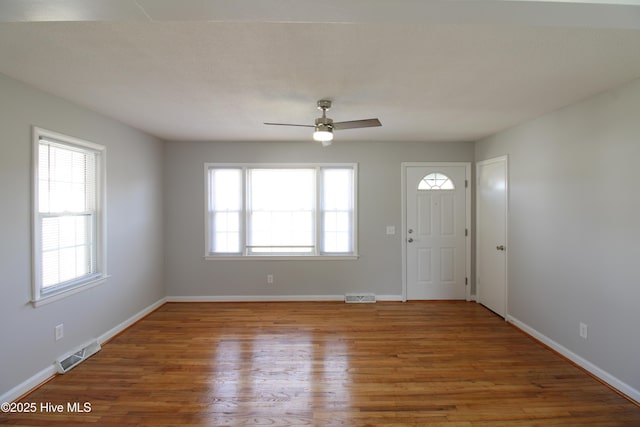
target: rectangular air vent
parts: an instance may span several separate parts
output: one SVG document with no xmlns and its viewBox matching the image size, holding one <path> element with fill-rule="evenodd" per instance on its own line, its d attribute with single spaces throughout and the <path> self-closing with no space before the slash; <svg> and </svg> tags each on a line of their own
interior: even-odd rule
<svg viewBox="0 0 640 427">
<path fill-rule="evenodd" d="M 345 297 L 345 302 L 348 303 L 374 303 L 376 302 L 376 298 L 375 294 L 367 293 L 362 293 L 358 294 L 346 294 Z"/>
<path fill-rule="evenodd" d="M 57 360 L 56 361 L 56 366 L 58 373 L 64 374 L 80 363 L 99 351 L 101 348 L 100 344 L 96 340 L 84 346 L 79 349 L 68 354 Z"/>
</svg>

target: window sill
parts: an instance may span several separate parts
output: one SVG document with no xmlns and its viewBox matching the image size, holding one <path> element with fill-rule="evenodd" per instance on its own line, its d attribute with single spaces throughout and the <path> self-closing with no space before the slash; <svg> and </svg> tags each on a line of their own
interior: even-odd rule
<svg viewBox="0 0 640 427">
<path fill-rule="evenodd" d="M 359 255 L 338 256 L 264 256 L 254 255 L 242 256 L 228 255 L 230 256 L 220 255 L 216 256 L 210 255 L 206 255 L 202 258 L 209 261 L 351 261 L 358 260 Z"/>
<path fill-rule="evenodd" d="M 49 295 L 45 295 L 31 301 L 31 304 L 36 308 L 54 302 L 72 295 L 94 287 L 98 286 L 104 283 L 111 276 L 103 275 L 84 283 L 61 290 Z"/>
</svg>

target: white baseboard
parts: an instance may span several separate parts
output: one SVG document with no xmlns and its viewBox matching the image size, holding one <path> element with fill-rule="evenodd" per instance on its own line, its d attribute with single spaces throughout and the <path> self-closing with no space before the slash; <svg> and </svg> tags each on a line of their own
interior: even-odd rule
<svg viewBox="0 0 640 427">
<path fill-rule="evenodd" d="M 53 361 L 50 366 L 43 369 L 20 384 L 14 387 L 0 396 L 0 403 L 7 402 L 11 402 L 26 394 L 44 382 L 56 375 L 57 371 Z M 142 310 L 123 322 L 101 335 L 97 339 L 98 343 L 102 344 L 121 332 L 133 324 L 158 308 L 166 302 L 166 297 L 162 299 Z"/>
<path fill-rule="evenodd" d="M 123 322 L 117 325 L 113 328 L 98 337 L 97 340 L 100 345 L 102 345 L 109 340 L 155 310 L 167 302 L 167 298 L 165 297 L 150 305 Z"/>
<path fill-rule="evenodd" d="M 226 295 L 224 296 L 170 296 L 166 297 L 166 302 L 293 302 L 316 301 L 344 301 L 344 295 L 255 295 L 251 296 L 241 295 Z M 376 295 L 377 301 L 402 301 L 402 295 Z"/>
<path fill-rule="evenodd" d="M 344 295 L 224 295 L 220 296 L 167 296 L 167 302 L 277 302 L 300 301 L 339 301 L 344 300 Z"/>
<path fill-rule="evenodd" d="M 515 326 L 538 340 L 562 355 L 595 376 L 635 401 L 640 404 L 640 391 L 635 389 L 621 380 L 607 372 L 575 353 L 531 327 L 510 315 L 506 319 Z"/>
<path fill-rule="evenodd" d="M 30 391 L 51 378 L 58 373 L 53 363 L 50 366 L 42 370 L 18 385 L 9 390 L 0 397 L 0 403 L 11 402 Z"/>
<path fill-rule="evenodd" d="M 403 300 L 403 296 L 401 295 L 376 295 L 377 302 L 378 301 L 393 301 L 402 302 Z"/>
</svg>

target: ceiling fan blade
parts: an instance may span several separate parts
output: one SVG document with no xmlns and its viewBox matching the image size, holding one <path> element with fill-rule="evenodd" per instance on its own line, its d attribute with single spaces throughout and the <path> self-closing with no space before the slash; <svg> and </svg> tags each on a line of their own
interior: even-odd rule
<svg viewBox="0 0 640 427">
<path fill-rule="evenodd" d="M 376 118 L 372 119 L 368 119 L 350 121 L 336 122 L 333 123 L 333 128 L 336 130 L 351 129 L 358 128 L 375 127 L 382 126 L 381 122 Z"/>
<path fill-rule="evenodd" d="M 313 128 L 316 126 L 312 125 L 307 125 L 295 124 L 277 123 L 269 123 L 265 122 L 264 124 L 266 125 L 283 126 L 288 126 L 305 127 L 309 127 Z"/>
</svg>

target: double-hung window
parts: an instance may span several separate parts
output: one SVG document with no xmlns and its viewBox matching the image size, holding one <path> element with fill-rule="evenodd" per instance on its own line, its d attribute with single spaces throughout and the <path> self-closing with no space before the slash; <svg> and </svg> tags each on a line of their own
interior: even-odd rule
<svg viewBox="0 0 640 427">
<path fill-rule="evenodd" d="M 97 144 L 38 128 L 34 129 L 33 226 L 33 303 L 37 305 L 57 299 L 62 295 L 99 283 L 106 277 L 105 267 L 104 202 L 104 176 L 105 147 Z"/>
<path fill-rule="evenodd" d="M 235 165 L 223 164 L 205 164 L 207 194 L 206 207 L 206 224 L 207 228 L 206 253 L 209 258 L 250 257 L 335 257 L 349 258 L 357 256 L 356 236 L 356 197 L 357 166 L 352 164 L 274 165 L 250 164 Z"/>
</svg>

